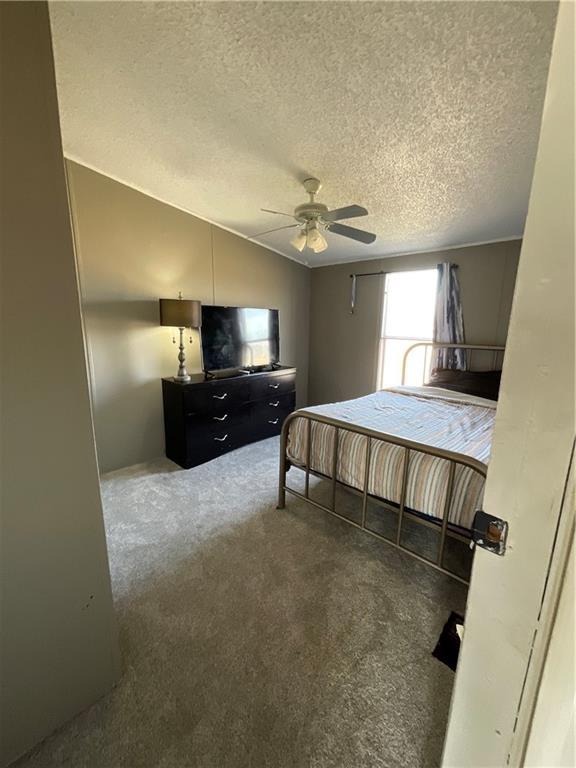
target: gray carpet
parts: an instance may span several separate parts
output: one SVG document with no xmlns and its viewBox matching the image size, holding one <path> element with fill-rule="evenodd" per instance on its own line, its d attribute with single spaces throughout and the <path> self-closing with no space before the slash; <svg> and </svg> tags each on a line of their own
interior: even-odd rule
<svg viewBox="0 0 576 768">
<path fill-rule="evenodd" d="M 187 472 L 164 460 L 109 474 L 103 480 L 103 496 L 123 660 L 123 677 L 113 692 L 53 735 L 17 765 L 32 768 L 63 766 L 103 768 L 353 768 L 438 766 L 454 674 L 430 655 L 449 612 L 465 608 L 465 587 L 336 519 L 289 497 L 286 511 L 275 510 L 278 441 L 273 439 L 244 448 Z"/>
</svg>

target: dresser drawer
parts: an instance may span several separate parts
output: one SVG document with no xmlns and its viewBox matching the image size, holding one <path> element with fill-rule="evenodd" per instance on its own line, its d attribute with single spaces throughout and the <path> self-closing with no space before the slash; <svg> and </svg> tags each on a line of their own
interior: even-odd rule
<svg viewBox="0 0 576 768">
<path fill-rule="evenodd" d="M 246 404 L 250 399 L 250 388 L 245 381 L 233 380 L 235 381 L 224 381 L 197 388 L 191 387 L 187 388 L 184 397 L 184 406 L 186 415 L 199 414 L 208 415 L 212 413 L 219 413 L 226 412 Z"/>
<path fill-rule="evenodd" d="M 210 435 L 233 430 L 247 426 L 250 416 L 250 404 L 245 404 L 231 409 L 209 414 L 198 414 L 194 413 L 188 414 L 186 419 L 187 431 L 190 439 L 193 439 L 195 435 L 205 434 Z"/>
<path fill-rule="evenodd" d="M 257 412 L 270 419 L 276 418 L 279 414 L 292 411 L 295 407 L 295 392 L 288 392 L 290 393 L 278 395 L 274 394 L 268 396 L 254 405 Z"/>
<path fill-rule="evenodd" d="M 266 377 L 252 382 L 252 391 L 253 399 L 259 400 L 264 398 L 273 397 L 277 397 L 295 391 L 295 374 L 286 374 Z"/>
<path fill-rule="evenodd" d="M 227 451 L 238 447 L 245 443 L 250 430 L 250 418 L 251 410 L 249 405 L 244 405 L 231 412 L 224 412 L 220 414 L 188 416 L 186 426 L 189 460 L 199 463 L 215 457 Z"/>
<path fill-rule="evenodd" d="M 194 466 L 202 464 L 239 447 L 245 444 L 246 440 L 235 433 L 229 431 L 219 436 L 215 435 L 209 440 L 207 439 L 200 444 L 196 442 L 191 442 L 188 446 L 186 464 L 188 466 Z"/>
<path fill-rule="evenodd" d="M 290 394 L 281 398 L 278 406 L 270 405 L 266 400 L 253 405 L 251 420 L 251 430 L 255 440 L 275 435 L 280 433 L 284 420 L 294 409 L 294 394 Z"/>
</svg>

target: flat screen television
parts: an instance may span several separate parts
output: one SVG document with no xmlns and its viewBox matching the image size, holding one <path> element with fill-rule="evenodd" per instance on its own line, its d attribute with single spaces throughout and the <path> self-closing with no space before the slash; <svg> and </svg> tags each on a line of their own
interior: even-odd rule
<svg viewBox="0 0 576 768">
<path fill-rule="evenodd" d="M 268 309 L 231 307 L 202 305 L 201 333 L 204 371 L 212 371 L 230 369 L 256 369 L 277 364 L 279 360 L 279 324 L 278 309 Z"/>
</svg>

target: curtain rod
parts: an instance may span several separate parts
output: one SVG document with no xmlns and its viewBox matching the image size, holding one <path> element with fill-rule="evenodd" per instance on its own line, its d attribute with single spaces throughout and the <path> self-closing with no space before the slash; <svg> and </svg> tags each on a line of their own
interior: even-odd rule
<svg viewBox="0 0 576 768">
<path fill-rule="evenodd" d="M 378 272 L 364 273 L 351 273 L 349 277 L 353 278 L 371 276 L 377 276 L 385 274 L 388 274 L 384 271 L 382 270 Z"/>
<path fill-rule="evenodd" d="M 351 273 L 349 276 L 352 281 L 351 285 L 350 304 L 350 314 L 354 314 L 355 304 L 356 306 L 356 297 L 357 279 L 361 277 L 365 277 L 386 275 L 391 273 L 385 270 L 379 270 L 381 271 L 366 273 Z M 421 267 L 414 267 L 409 269 L 393 270 L 395 272 L 421 271 L 435 268 L 428 266 Z M 458 267 L 458 264 L 453 264 L 454 267 Z"/>
</svg>

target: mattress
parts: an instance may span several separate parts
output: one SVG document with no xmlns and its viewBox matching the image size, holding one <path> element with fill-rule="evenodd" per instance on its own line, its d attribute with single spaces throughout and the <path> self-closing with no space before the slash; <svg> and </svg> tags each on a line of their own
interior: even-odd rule
<svg viewBox="0 0 576 768">
<path fill-rule="evenodd" d="M 495 401 L 433 387 L 413 387 L 403 386 L 380 391 L 370 395 L 352 400 L 307 408 L 307 412 L 315 413 L 385 433 L 468 456 L 488 464 L 496 409 Z M 434 518 L 442 518 L 449 476 L 449 461 L 411 450 L 408 469 L 405 507 Z M 368 486 L 369 494 L 398 504 L 400 500 L 405 448 L 373 439 Z M 485 479 L 470 468 L 456 465 L 452 500 L 449 511 L 449 522 L 463 528 L 470 528 L 475 511 L 481 508 Z M 337 470 L 337 480 L 362 491 L 364 483 L 367 437 L 341 429 L 339 435 Z M 331 477 L 335 427 L 312 421 L 310 469 Z M 295 417 L 290 426 L 286 453 L 292 464 L 305 465 L 307 452 L 307 419 Z"/>
</svg>

